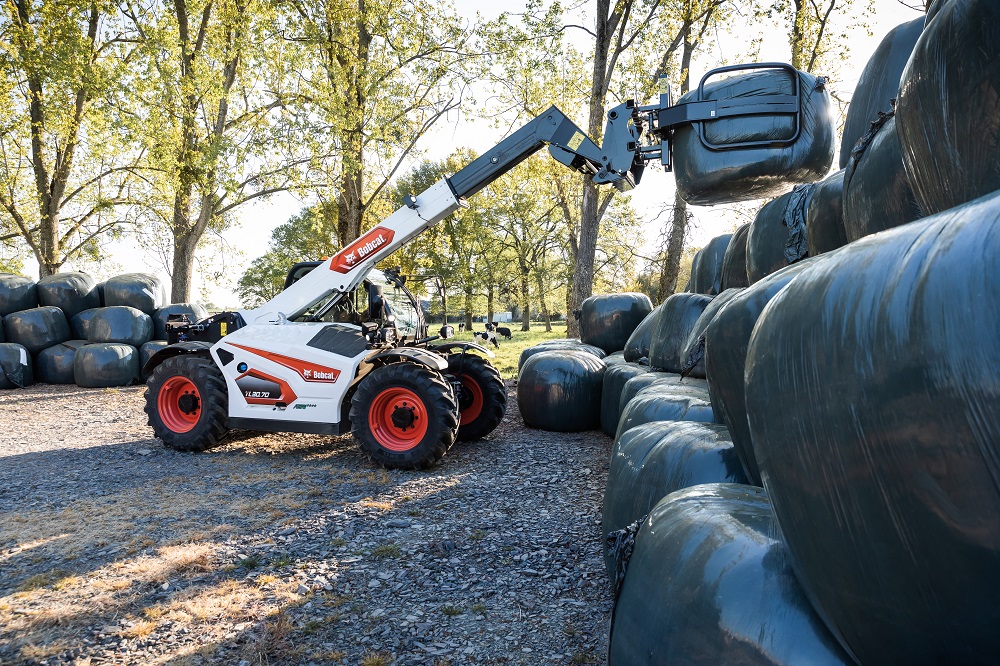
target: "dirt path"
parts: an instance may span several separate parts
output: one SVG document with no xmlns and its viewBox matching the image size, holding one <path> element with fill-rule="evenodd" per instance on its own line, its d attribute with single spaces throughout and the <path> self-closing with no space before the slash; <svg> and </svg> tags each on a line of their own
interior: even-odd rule
<svg viewBox="0 0 1000 666">
<path fill-rule="evenodd" d="M 151 435 L 142 412 L 142 386 L 115 391 L 41 386 L 0 393 L 0 663 L 103 664 L 293 663 L 298 664 L 603 664 L 610 600 L 600 552 L 600 511 L 611 441 L 600 433 L 558 434 L 524 429 L 512 390 L 507 419 L 488 440 L 454 447 L 442 465 L 428 472 L 386 472 L 363 459 L 348 438 L 248 434 L 206 454 L 183 454 L 164 449 Z"/>
</svg>

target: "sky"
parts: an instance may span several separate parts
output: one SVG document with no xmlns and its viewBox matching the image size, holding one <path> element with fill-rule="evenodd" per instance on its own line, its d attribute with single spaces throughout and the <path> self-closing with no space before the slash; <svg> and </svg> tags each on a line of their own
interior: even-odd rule
<svg viewBox="0 0 1000 666">
<path fill-rule="evenodd" d="M 196 274 L 192 298 L 200 302 L 210 301 L 221 308 L 237 308 L 240 301 L 233 290 L 238 278 L 254 259 L 266 252 L 271 230 L 299 211 L 305 203 L 286 193 L 243 205 L 237 215 L 238 223 L 222 234 L 221 240 L 228 248 L 222 256 L 203 250 L 198 257 L 203 262 L 225 262 L 227 278 L 221 284 L 209 285 Z M 875 13 L 869 20 L 870 35 L 863 29 L 850 33 L 851 60 L 840 72 L 844 90 L 852 90 L 870 56 L 886 33 L 898 24 L 915 19 L 922 15 L 895 0 L 874 0 Z M 440 123 L 421 143 L 427 148 L 421 158 L 440 159 L 464 145 L 482 153 L 503 138 L 501 131 L 474 117 L 474 113 L 462 113 L 459 118 Z M 630 195 L 632 205 L 643 221 L 643 244 L 638 254 L 647 256 L 654 253 L 663 217 L 657 218 L 665 204 L 673 203 L 674 195 L 673 177 L 659 169 L 647 167 L 641 183 Z M 161 260 L 155 253 L 137 248 L 134 241 L 110 245 L 110 260 L 96 272 L 101 279 L 120 272 L 154 272 L 166 281 L 168 277 Z M 692 207 L 694 223 L 686 244 L 699 247 L 715 236 L 729 231 L 744 221 L 730 206 Z M 502 10 L 515 11 L 522 2 L 487 0 L 455 0 L 456 11 L 470 22 L 477 21 L 477 14 L 486 19 L 495 18 Z M 788 61 L 787 35 L 779 31 L 763 35 L 761 61 Z M 759 31 L 759 26 L 748 26 L 746 33 L 719 36 L 721 55 L 738 53 L 749 36 Z M 702 67 L 696 62 L 692 69 L 696 81 L 711 64 Z M 37 266 L 25 265 L 27 274 L 37 274 Z"/>
</svg>

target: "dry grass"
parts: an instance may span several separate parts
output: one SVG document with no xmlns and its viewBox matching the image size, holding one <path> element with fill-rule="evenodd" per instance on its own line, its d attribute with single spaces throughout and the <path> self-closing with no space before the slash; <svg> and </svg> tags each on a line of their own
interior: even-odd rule
<svg viewBox="0 0 1000 666">
<path fill-rule="evenodd" d="M 140 619 L 133 622 L 132 626 L 127 628 L 122 631 L 122 635 L 127 638 L 138 639 L 146 637 L 153 633 L 156 628 L 157 624 L 156 622 Z"/>
<path fill-rule="evenodd" d="M 389 666 L 392 660 L 390 656 L 383 653 L 369 653 L 368 655 L 364 656 L 360 662 L 361 666 Z"/>
</svg>

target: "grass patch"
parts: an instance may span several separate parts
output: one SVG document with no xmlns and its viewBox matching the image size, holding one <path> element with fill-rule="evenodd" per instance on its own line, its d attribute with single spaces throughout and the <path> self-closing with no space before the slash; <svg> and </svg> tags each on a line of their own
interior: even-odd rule
<svg viewBox="0 0 1000 666">
<path fill-rule="evenodd" d="M 481 615 L 486 613 L 487 609 L 486 605 L 482 603 L 476 603 L 471 606 L 470 609 L 473 613 Z"/>
<path fill-rule="evenodd" d="M 566 322 L 552 322 L 552 332 L 546 332 L 544 322 L 530 322 L 531 330 L 523 333 L 519 322 L 513 322 L 501 324 L 510 328 L 512 332 L 512 340 L 507 340 L 500 339 L 500 348 L 487 347 L 496 355 L 491 361 L 504 379 L 514 379 L 517 375 L 517 365 L 522 350 L 547 340 L 566 338 Z M 473 337 L 469 331 L 456 332 L 455 340 L 483 343 Z M 476 323 L 473 328 L 480 331 L 484 330 L 483 323 Z"/>
<path fill-rule="evenodd" d="M 370 653 L 361 659 L 360 666 L 388 666 L 391 662 L 391 657 L 382 653 Z"/>
<path fill-rule="evenodd" d="M 583 652 L 577 652 L 571 657 L 570 662 L 572 664 L 589 664 L 596 663 L 596 658 L 594 655 Z"/>
<path fill-rule="evenodd" d="M 347 540 L 341 537 L 337 537 L 331 541 L 331 545 L 335 547 L 342 547 L 347 544 Z"/>
<path fill-rule="evenodd" d="M 28 592 L 40 589 L 54 584 L 61 580 L 64 576 L 63 572 L 54 569 L 53 571 L 36 574 L 28 578 L 18 586 L 17 591 L 22 592 Z"/>
<path fill-rule="evenodd" d="M 271 561 L 271 565 L 276 568 L 286 567 L 292 565 L 294 561 L 292 557 L 287 554 L 282 554 L 277 557 Z"/>
<path fill-rule="evenodd" d="M 460 615 L 464 612 L 462 608 L 454 605 L 447 604 L 442 606 L 440 610 L 444 615 L 452 617 Z"/>
<path fill-rule="evenodd" d="M 371 552 L 371 557 L 379 559 L 391 558 L 396 559 L 400 558 L 402 555 L 402 550 L 397 544 L 391 543 L 386 544 L 382 544 L 375 548 Z"/>
<path fill-rule="evenodd" d="M 474 541 L 479 541 L 486 537 L 486 533 L 484 530 L 478 529 L 471 532 L 470 539 Z"/>
<path fill-rule="evenodd" d="M 262 562 L 260 557 L 256 555 L 251 555 L 237 562 L 237 567 L 247 569 L 248 571 L 256 568 L 261 565 Z"/>
</svg>

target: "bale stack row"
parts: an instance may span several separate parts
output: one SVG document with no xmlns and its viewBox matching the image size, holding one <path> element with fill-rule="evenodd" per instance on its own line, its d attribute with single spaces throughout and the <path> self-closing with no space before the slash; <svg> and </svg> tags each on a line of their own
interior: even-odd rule
<svg viewBox="0 0 1000 666">
<path fill-rule="evenodd" d="M 992 663 L 998 650 L 1000 572 L 1000 387 L 995 372 L 1000 356 L 995 334 L 1000 318 L 1000 113 L 986 113 L 1000 96 L 1000 6 L 984 0 L 942 0 L 932 5 L 932 18 L 900 26 L 887 36 L 866 69 L 851 106 L 841 172 L 785 193 L 734 234 L 723 257 L 720 282 L 691 279 L 703 293 L 679 293 L 654 309 L 625 348 L 626 363 L 604 369 L 602 426 L 616 434 L 604 506 L 605 556 L 615 604 L 609 643 L 609 663 L 748 663 L 773 664 Z"/>
<path fill-rule="evenodd" d="M 145 361 L 166 344 L 166 321 L 170 314 L 187 314 L 194 319 L 207 317 L 205 309 L 195 304 L 168 304 L 164 284 L 153 275 L 135 273 L 119 275 L 99 284 L 89 275 L 79 272 L 66 272 L 45 277 L 36 282 L 19 275 L 0 274 L 0 388 L 24 387 L 36 382 L 97 387 L 123 386 L 138 381 Z"/>
</svg>

